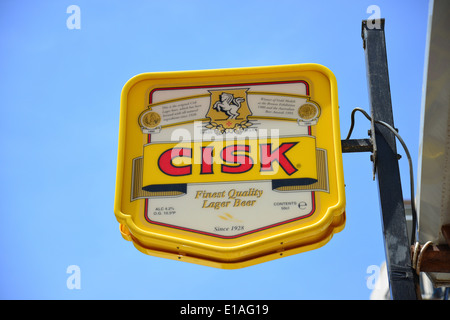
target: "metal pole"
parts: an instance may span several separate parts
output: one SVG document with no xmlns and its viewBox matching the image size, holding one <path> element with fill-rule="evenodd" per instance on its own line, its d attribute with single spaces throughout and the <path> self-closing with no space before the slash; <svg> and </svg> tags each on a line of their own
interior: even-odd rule
<svg viewBox="0 0 450 320">
<path fill-rule="evenodd" d="M 395 137 L 393 133 L 383 126 L 374 121 L 383 121 L 394 127 L 387 60 L 384 26 L 385 20 L 381 19 L 375 24 L 362 21 L 362 35 L 365 54 L 372 124 L 371 134 L 375 136 L 377 152 L 371 159 L 375 162 L 381 208 L 381 214 L 387 266 L 391 298 L 395 300 L 414 300 L 418 299 L 415 276 L 411 265 L 410 254 L 410 245 L 408 237 L 398 161 Z"/>
</svg>

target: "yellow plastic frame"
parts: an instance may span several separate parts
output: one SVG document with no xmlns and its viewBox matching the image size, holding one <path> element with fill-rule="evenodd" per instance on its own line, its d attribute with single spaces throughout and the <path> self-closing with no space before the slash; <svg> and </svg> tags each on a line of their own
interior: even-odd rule
<svg viewBox="0 0 450 320">
<path fill-rule="evenodd" d="M 117 175 L 114 211 L 116 218 L 120 225 L 120 231 L 124 239 L 132 242 L 138 250 L 148 255 L 177 260 L 224 269 L 236 269 L 319 248 L 328 242 L 334 234 L 341 231 L 345 224 L 345 200 L 336 79 L 332 72 L 324 66 L 313 64 L 292 65 L 212 70 L 148 73 L 138 75 L 129 80 L 122 89 L 119 134 Z M 191 86 L 195 84 L 216 84 L 273 81 L 280 81 L 288 79 L 298 79 L 307 81 L 311 89 L 310 98 L 321 106 L 320 122 L 312 128 L 317 139 L 317 146 L 327 151 L 327 157 L 329 192 L 315 192 L 317 212 L 310 218 L 292 222 L 237 238 L 223 239 L 158 225 L 151 225 L 140 216 L 143 211 L 141 199 L 131 203 L 130 160 L 139 155 L 138 151 L 142 149 L 142 134 L 137 129 L 137 120 L 145 105 L 148 92 L 153 89 L 175 86 Z"/>
</svg>

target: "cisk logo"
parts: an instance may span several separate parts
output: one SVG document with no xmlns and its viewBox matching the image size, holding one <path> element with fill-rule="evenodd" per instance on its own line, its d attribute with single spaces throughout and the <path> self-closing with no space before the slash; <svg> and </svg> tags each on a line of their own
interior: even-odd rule
<svg viewBox="0 0 450 320">
<path fill-rule="evenodd" d="M 247 102 L 247 93 L 248 89 L 230 89 L 228 90 L 209 90 L 210 94 L 210 106 L 206 116 L 211 121 L 206 126 L 207 128 L 212 129 L 219 133 L 234 132 L 240 133 L 248 127 L 252 125 L 248 118 L 252 113 Z"/>
<path fill-rule="evenodd" d="M 200 155 L 199 172 L 200 175 L 209 174 L 214 174 L 214 162 L 215 154 L 219 153 L 220 172 L 230 174 L 241 174 L 250 171 L 257 162 L 254 158 L 256 155 L 251 153 L 251 146 L 246 144 L 231 144 L 224 147 L 220 150 L 216 150 L 214 146 L 197 146 L 196 150 L 191 147 L 179 147 L 171 148 L 163 152 L 158 160 L 158 167 L 160 171 L 170 176 L 179 176 L 192 175 L 193 171 L 192 166 L 192 161 L 186 161 L 187 165 L 174 165 L 178 158 L 187 158 L 192 160 L 193 156 L 193 152 L 197 151 Z M 289 159 L 286 153 L 295 146 L 299 142 L 286 142 L 274 149 L 270 143 L 259 144 L 260 153 L 259 154 L 260 165 L 259 170 L 262 173 L 274 173 L 274 163 L 278 164 L 277 171 L 280 167 L 289 177 L 298 170 Z"/>
<path fill-rule="evenodd" d="M 311 136 L 301 136 L 297 137 L 285 137 L 265 139 L 227 140 L 172 143 L 152 143 L 144 146 L 143 163 L 143 189 L 147 191 L 158 191 L 162 189 L 166 190 L 168 185 L 175 185 L 191 183 L 208 183 L 263 180 L 279 180 L 286 179 L 296 183 L 309 184 L 317 181 L 316 152 L 315 138 Z"/>
</svg>

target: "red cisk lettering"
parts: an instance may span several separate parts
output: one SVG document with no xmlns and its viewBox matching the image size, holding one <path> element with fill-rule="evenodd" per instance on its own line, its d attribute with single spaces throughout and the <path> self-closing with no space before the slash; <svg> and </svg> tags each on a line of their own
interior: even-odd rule
<svg viewBox="0 0 450 320">
<path fill-rule="evenodd" d="M 187 157 L 192 158 L 192 148 L 173 148 L 169 149 L 162 153 L 158 160 L 158 165 L 161 171 L 166 174 L 172 176 L 179 176 L 190 175 L 192 172 L 192 165 L 176 166 L 173 164 L 173 160 L 178 157 Z"/>
<path fill-rule="evenodd" d="M 295 146 L 298 143 L 296 142 L 291 143 L 282 143 L 279 147 L 272 151 L 272 143 L 266 144 L 261 144 L 260 147 L 261 156 L 260 154 L 261 164 L 261 172 L 273 171 L 272 164 L 274 161 L 278 162 L 280 166 L 288 175 L 292 175 L 294 173 L 299 170 L 294 167 L 285 154 L 288 151 Z"/>
<path fill-rule="evenodd" d="M 243 173 L 249 171 L 253 166 L 253 159 L 249 155 L 245 154 L 240 155 L 236 155 L 236 152 L 242 152 L 242 151 L 246 153 L 250 152 L 250 146 L 246 145 L 232 145 L 225 147 L 222 151 L 221 156 L 224 161 L 230 163 L 237 164 L 239 165 L 231 165 L 223 164 L 221 170 L 225 173 L 230 173 L 234 174 L 239 173 Z"/>
<path fill-rule="evenodd" d="M 183 176 L 192 174 L 194 162 L 192 165 L 193 153 L 193 148 L 175 148 L 165 150 L 158 159 L 158 168 L 165 174 L 172 176 Z M 251 149 L 250 145 L 230 145 L 224 147 L 219 153 L 222 161 L 220 168 L 221 172 L 231 174 L 237 174 L 244 173 L 252 169 L 256 163 L 251 156 Z M 260 172 L 267 172 L 273 171 L 273 163 L 277 162 L 287 175 L 291 175 L 298 170 L 290 161 L 286 153 L 294 147 L 298 142 L 284 142 L 272 151 L 272 143 L 260 144 L 259 147 Z M 199 174 L 214 174 L 214 155 L 216 150 L 214 146 L 198 147 L 201 156 L 199 165 L 200 167 Z M 180 165 L 174 164 L 174 159 L 181 157 L 189 158 L 192 164 Z"/>
</svg>

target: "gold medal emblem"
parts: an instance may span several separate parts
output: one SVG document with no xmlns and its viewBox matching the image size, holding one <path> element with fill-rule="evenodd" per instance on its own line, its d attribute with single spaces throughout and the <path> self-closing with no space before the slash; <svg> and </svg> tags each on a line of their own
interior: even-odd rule
<svg viewBox="0 0 450 320">
<path fill-rule="evenodd" d="M 153 128 L 157 127 L 160 123 L 161 122 L 161 118 L 159 114 L 155 112 L 151 111 L 146 111 L 148 112 L 144 112 L 140 118 L 141 127 L 142 126 L 146 128 Z"/>
<path fill-rule="evenodd" d="M 304 104 L 301 106 L 300 107 L 298 111 L 299 117 L 304 120 L 310 120 L 318 116 L 318 109 L 315 105 L 307 103 L 308 104 Z"/>
</svg>

